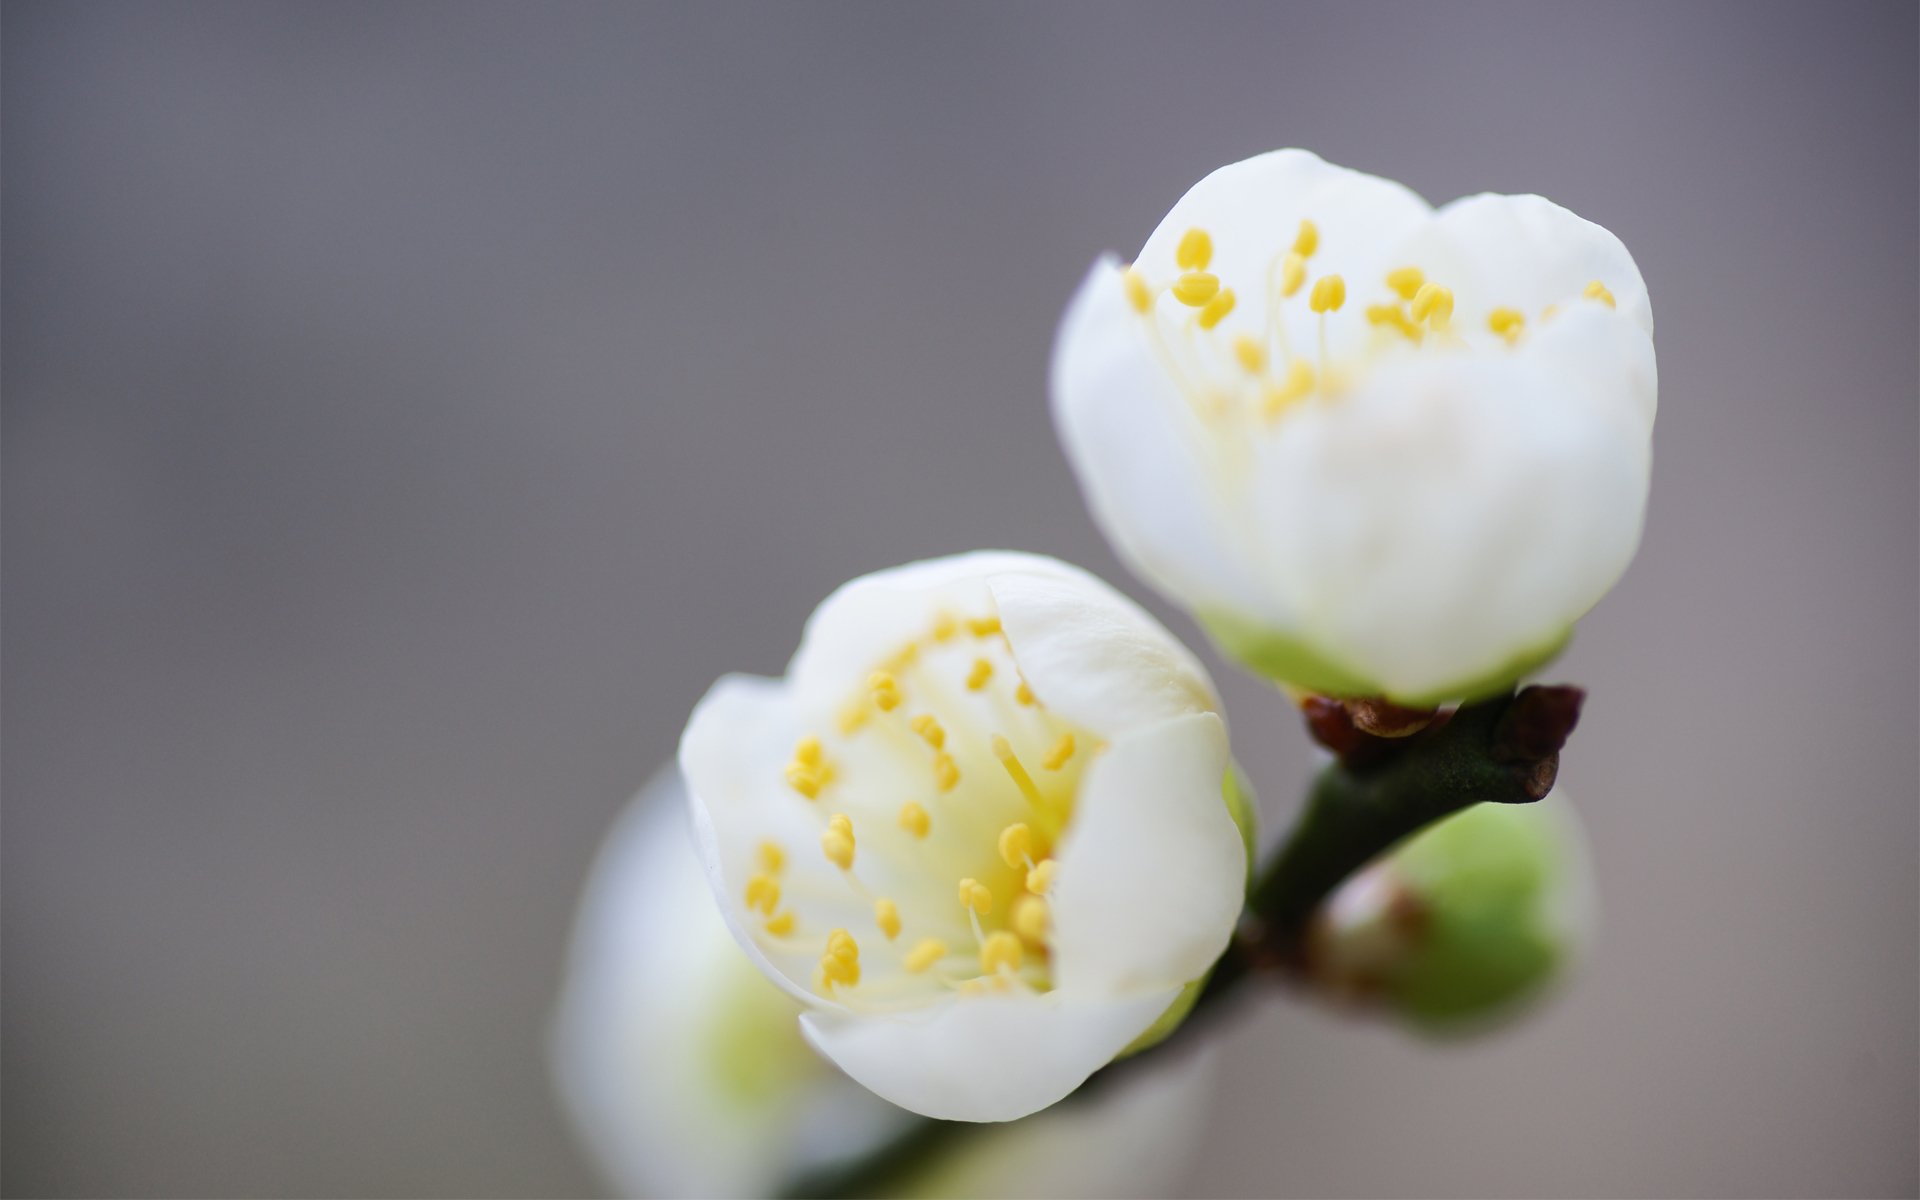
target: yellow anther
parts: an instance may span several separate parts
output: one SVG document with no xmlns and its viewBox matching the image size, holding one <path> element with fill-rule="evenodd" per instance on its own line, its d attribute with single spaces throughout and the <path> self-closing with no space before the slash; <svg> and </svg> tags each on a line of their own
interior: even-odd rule
<svg viewBox="0 0 1920 1200">
<path fill-rule="evenodd" d="M 1032 848 L 1032 840 L 1030 828 L 1025 823 L 1014 823 L 1004 828 L 998 838 L 998 852 L 1008 867 L 1019 867 L 1029 860 Z"/>
<path fill-rule="evenodd" d="M 1291 250 L 1305 258 L 1314 254 L 1319 244 L 1319 232 L 1315 223 L 1309 219 L 1302 219 Z"/>
<path fill-rule="evenodd" d="M 1026 706 L 1032 706 L 1035 702 L 1035 697 L 1029 685 L 1023 680 L 1015 690 L 1015 699 L 1017 703 Z"/>
<path fill-rule="evenodd" d="M 1175 255 L 1176 265 L 1184 271 L 1194 271 L 1205 270 L 1210 264 L 1213 251 L 1212 240 L 1205 230 L 1195 227 L 1186 231 L 1178 242 Z"/>
<path fill-rule="evenodd" d="M 1611 309 L 1616 307 L 1616 301 L 1614 295 L 1601 281 L 1596 279 L 1588 283 L 1583 291 L 1583 296 L 1589 299 L 1597 300 L 1604 304 Z"/>
<path fill-rule="evenodd" d="M 883 711 L 890 711 L 901 702 L 897 681 L 891 673 L 884 671 L 876 671 L 870 675 L 867 682 L 875 705 Z"/>
<path fill-rule="evenodd" d="M 858 944 L 849 931 L 843 928 L 836 928 L 830 932 L 826 942 L 825 956 L 844 962 L 857 962 L 859 957 Z"/>
<path fill-rule="evenodd" d="M 985 885 L 970 877 L 960 880 L 958 894 L 961 905 L 979 915 L 987 915 L 991 911 L 993 899 L 991 890 Z"/>
<path fill-rule="evenodd" d="M 1034 866 L 1026 875 L 1025 886 L 1030 893 L 1043 894 L 1050 890 L 1057 872 L 1056 860 L 1046 859 Z"/>
<path fill-rule="evenodd" d="M 763 871 L 769 874 L 777 874 L 783 869 L 786 860 L 784 852 L 781 847 L 771 841 L 762 841 L 758 848 L 758 858 Z"/>
<path fill-rule="evenodd" d="M 914 973 L 923 973 L 948 954 L 948 946 L 938 939 L 926 938 L 918 942 L 904 958 L 903 963 L 907 971 Z"/>
<path fill-rule="evenodd" d="M 785 772 L 786 781 L 793 789 L 809 799 L 817 799 L 824 781 L 816 769 L 799 762 L 793 762 L 788 765 Z"/>
<path fill-rule="evenodd" d="M 820 974 L 829 983 L 851 986 L 857 984 L 860 978 L 859 954 L 857 943 L 845 929 L 834 929 L 827 939 L 826 948 L 819 961 Z"/>
<path fill-rule="evenodd" d="M 1037 806 L 1044 806 L 1044 799 L 1030 775 L 1014 753 L 1009 742 L 1004 736 L 995 734 L 991 742 L 992 750 L 1017 787 L 1029 802 Z"/>
<path fill-rule="evenodd" d="M 796 761 L 809 766 L 817 766 L 822 760 L 822 746 L 818 737 L 809 735 L 798 739 L 793 756 Z"/>
<path fill-rule="evenodd" d="M 1343 278 L 1336 273 L 1322 277 L 1315 282 L 1309 296 L 1309 308 L 1316 313 L 1337 312 L 1344 304 L 1346 292 Z"/>
<path fill-rule="evenodd" d="M 1128 301 L 1135 311 L 1144 315 L 1150 311 L 1153 303 L 1153 293 L 1151 287 L 1137 269 L 1130 268 L 1123 274 L 1123 283 Z"/>
<path fill-rule="evenodd" d="M 1043 768 L 1050 771 L 1059 771 L 1075 753 L 1075 740 L 1071 732 L 1062 735 L 1042 761 Z"/>
<path fill-rule="evenodd" d="M 895 939 L 901 931 L 902 924 L 897 906 L 893 900 L 883 897 L 875 900 L 875 923 L 889 940 Z"/>
<path fill-rule="evenodd" d="M 843 706 L 839 714 L 837 724 L 842 736 L 850 736 L 866 723 L 870 711 L 864 703 L 856 701 Z"/>
<path fill-rule="evenodd" d="M 1017 971 L 1021 966 L 1024 952 L 1019 937 L 1009 932 L 1002 930 L 990 934 L 983 940 L 979 954 L 980 967 L 983 973 L 994 974 L 1002 968 Z"/>
<path fill-rule="evenodd" d="M 1233 339 L 1233 352 L 1241 367 L 1250 374 L 1258 375 L 1264 370 L 1266 363 L 1266 350 L 1259 339 L 1250 334 L 1241 333 Z"/>
<path fill-rule="evenodd" d="M 978 658 L 974 662 L 965 680 L 966 687 L 970 690 L 977 691 L 981 690 L 991 678 L 993 671 L 993 664 L 985 658 Z"/>
<path fill-rule="evenodd" d="M 914 838 L 923 839 L 928 835 L 930 828 L 930 817 L 925 808 L 916 802 L 908 801 L 902 805 L 898 813 L 897 821 L 900 828 Z"/>
<path fill-rule="evenodd" d="M 919 647 L 917 642 L 908 642 L 887 661 L 888 670 L 903 671 L 914 663 L 918 657 Z"/>
<path fill-rule="evenodd" d="M 821 845 L 824 855 L 843 871 L 851 869 L 855 853 L 855 840 L 850 820 L 842 814 L 837 813 L 821 836 Z"/>
<path fill-rule="evenodd" d="M 1306 275 L 1306 265 L 1305 258 L 1297 252 L 1291 252 L 1283 259 L 1281 270 L 1281 293 L 1283 297 L 1290 297 L 1296 294 L 1304 282 Z"/>
<path fill-rule="evenodd" d="M 968 619 L 966 623 L 968 630 L 976 637 L 984 638 L 1000 633 L 1002 629 L 1001 620 L 997 615 Z"/>
<path fill-rule="evenodd" d="M 781 890 L 779 883 L 769 875 L 761 874 L 750 877 L 745 888 L 745 903 L 749 909 L 756 909 L 770 917 L 780 901 Z"/>
<path fill-rule="evenodd" d="M 767 919 L 763 924 L 766 932 L 775 936 L 784 937 L 793 932 L 796 922 L 796 918 L 794 912 L 790 910 Z"/>
<path fill-rule="evenodd" d="M 1197 319 L 1201 328 L 1211 330 L 1233 311 L 1236 302 L 1234 292 L 1230 289 L 1221 289 L 1202 307 Z"/>
<path fill-rule="evenodd" d="M 1387 273 L 1385 280 L 1388 286 L 1404 300 L 1411 300 L 1417 295 L 1425 281 L 1424 273 L 1421 268 L 1409 266 L 1395 269 Z"/>
<path fill-rule="evenodd" d="M 933 639 L 937 642 L 945 642 L 951 639 L 959 629 L 959 621 L 951 614 L 942 612 L 936 616 L 930 632 Z"/>
<path fill-rule="evenodd" d="M 1422 331 L 1399 305 L 1371 305 L 1366 310 L 1366 315 L 1369 322 L 1376 326 L 1391 327 L 1411 341 L 1418 342 L 1422 339 Z"/>
<path fill-rule="evenodd" d="M 1491 331 L 1502 337 L 1510 344 L 1516 342 L 1523 331 L 1525 320 L 1524 315 L 1514 308 L 1500 307 L 1492 310 L 1488 317 L 1488 326 Z"/>
<path fill-rule="evenodd" d="M 1267 389 L 1263 398 L 1263 414 L 1270 419 L 1277 418 L 1288 408 L 1304 399 L 1313 392 L 1315 381 L 1315 374 L 1310 364 L 1300 359 L 1294 359 L 1289 365 L 1285 378 L 1277 385 Z"/>
<path fill-rule="evenodd" d="M 1026 941 L 1033 944 L 1044 944 L 1051 913 L 1047 901 L 1038 895 L 1028 894 L 1020 897 L 1015 901 L 1010 914 L 1010 926 Z"/>
<path fill-rule="evenodd" d="M 952 791 L 957 785 L 960 779 L 960 773 L 956 763 L 950 755 L 944 752 L 936 753 L 933 763 L 933 770 L 938 790 L 943 793 Z"/>
<path fill-rule="evenodd" d="M 1194 271 L 1181 275 L 1171 287 L 1175 298 L 1184 305 L 1196 308 L 1204 305 L 1215 296 L 1219 289 L 1219 280 L 1215 275 L 1201 271 Z"/>
<path fill-rule="evenodd" d="M 943 749 L 946 736 L 945 731 L 936 718 L 930 714 L 922 714 L 913 718 L 910 724 L 912 729 L 936 750 Z"/>
<path fill-rule="evenodd" d="M 1422 285 L 1413 298 L 1410 306 L 1412 319 L 1416 322 L 1423 322 L 1435 329 L 1443 328 L 1451 316 L 1453 309 L 1453 295 L 1450 289 L 1429 282 Z"/>
</svg>

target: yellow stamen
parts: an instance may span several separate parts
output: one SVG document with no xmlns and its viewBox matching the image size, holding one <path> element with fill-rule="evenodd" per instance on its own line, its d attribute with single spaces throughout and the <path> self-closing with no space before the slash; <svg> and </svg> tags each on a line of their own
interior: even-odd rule
<svg viewBox="0 0 1920 1200">
<path fill-rule="evenodd" d="M 965 680 L 966 687 L 972 691 L 978 691 L 985 687 L 993 672 L 993 664 L 985 658 L 978 658 L 974 662 Z"/>
<path fill-rule="evenodd" d="M 745 888 L 745 903 L 749 909 L 757 909 L 770 917 L 779 904 L 781 889 L 779 883 L 769 875 L 760 874 L 749 878 Z"/>
<path fill-rule="evenodd" d="M 923 973 L 948 954 L 948 948 L 945 943 L 937 939 L 927 938 L 918 942 L 903 960 L 906 970 L 912 973 Z"/>
<path fill-rule="evenodd" d="M 1309 304 L 1311 311 L 1318 313 L 1336 312 L 1343 306 L 1346 294 L 1344 279 L 1336 273 L 1322 277 L 1316 281 L 1310 293 Z"/>
<path fill-rule="evenodd" d="M 1043 894 L 1050 890 L 1057 872 L 1056 860 L 1046 859 L 1037 864 L 1026 874 L 1025 885 L 1029 892 Z"/>
<path fill-rule="evenodd" d="M 1072 732 L 1063 734 L 1042 762 L 1043 767 L 1050 771 L 1059 771 L 1073 755 L 1075 748 L 1075 743 Z"/>
<path fill-rule="evenodd" d="M 900 809 L 897 817 L 900 828 L 916 839 L 923 839 L 928 836 L 930 828 L 930 815 L 918 802 L 908 801 Z"/>
<path fill-rule="evenodd" d="M 809 735 L 800 739 L 796 744 L 794 755 L 795 761 L 810 766 L 818 766 L 822 759 L 822 746 L 818 737 Z"/>
<path fill-rule="evenodd" d="M 901 698 L 896 680 L 891 673 L 884 671 L 876 671 L 869 676 L 868 686 L 876 706 L 883 711 L 890 711 L 899 705 Z"/>
<path fill-rule="evenodd" d="M 1266 362 L 1266 351 L 1259 339 L 1250 334 L 1243 334 L 1236 336 L 1233 342 L 1233 351 L 1238 362 L 1247 373 L 1257 375 L 1264 370 Z"/>
<path fill-rule="evenodd" d="M 784 852 L 781 847 L 771 841 L 763 841 L 758 848 L 759 861 L 764 871 L 769 874 L 778 874 L 783 868 L 786 860 Z"/>
<path fill-rule="evenodd" d="M 1391 327 L 1411 341 L 1418 342 L 1422 339 L 1422 330 L 1413 322 L 1399 305 L 1373 305 L 1366 308 L 1366 317 L 1372 325 Z"/>
<path fill-rule="evenodd" d="M 1309 257 L 1315 253 L 1319 244 L 1319 232 L 1315 223 L 1308 219 L 1302 219 L 1292 246 L 1292 252 L 1298 254 L 1303 258 Z"/>
<path fill-rule="evenodd" d="M 1409 266 L 1390 271 L 1386 276 L 1386 284 L 1404 300 L 1412 300 L 1419 292 L 1425 280 L 1424 273 L 1421 268 Z"/>
<path fill-rule="evenodd" d="M 893 900 L 886 898 L 880 898 L 875 900 L 875 919 L 878 926 L 889 940 L 896 939 L 901 930 L 902 924 L 897 906 Z"/>
<path fill-rule="evenodd" d="M 1236 302 L 1234 292 L 1230 289 L 1220 289 L 1202 308 L 1197 319 L 1201 328 L 1211 330 L 1233 311 Z"/>
<path fill-rule="evenodd" d="M 935 751 L 944 748 L 946 735 L 943 728 L 935 717 L 930 714 L 922 714 L 913 718 L 910 724 L 915 733 L 919 734 Z"/>
<path fill-rule="evenodd" d="M 1019 867 L 1029 860 L 1032 848 L 1032 840 L 1030 828 L 1025 823 L 1014 823 L 1004 828 L 998 838 L 998 852 L 1008 867 Z"/>
<path fill-rule="evenodd" d="M 1176 265 L 1183 270 L 1201 271 L 1207 268 L 1211 261 L 1213 247 L 1210 235 L 1202 229 L 1195 227 L 1186 231 L 1177 245 L 1175 255 Z"/>
<path fill-rule="evenodd" d="M 1519 339 L 1523 330 L 1525 321 L 1524 315 L 1515 309 L 1504 307 L 1492 309 L 1488 318 L 1488 325 L 1491 331 L 1502 337 L 1511 345 Z"/>
<path fill-rule="evenodd" d="M 1432 282 L 1422 284 L 1410 302 L 1411 318 L 1418 323 L 1422 322 L 1431 324 L 1436 329 L 1442 326 L 1452 312 L 1452 295 L 1450 290 Z"/>
<path fill-rule="evenodd" d="M 860 978 L 859 953 L 857 943 L 845 929 L 835 929 L 829 934 L 825 950 L 819 962 L 820 972 L 828 982 L 851 986 L 857 984 Z"/>
<path fill-rule="evenodd" d="M 1128 268 L 1123 277 L 1123 283 L 1128 301 L 1135 311 L 1144 315 L 1151 310 L 1153 300 L 1152 290 L 1145 279 L 1137 269 Z"/>
<path fill-rule="evenodd" d="M 1601 281 L 1596 279 L 1588 283 L 1582 293 L 1587 298 L 1597 300 L 1604 304 L 1610 309 L 1616 307 L 1616 301 L 1614 295 Z"/>
<path fill-rule="evenodd" d="M 775 916 L 771 917 L 764 922 L 764 927 L 767 933 L 781 937 L 789 935 L 795 928 L 796 918 L 794 912 L 790 910 Z"/>
<path fill-rule="evenodd" d="M 1180 276 L 1172 288 L 1173 295 L 1181 303 L 1190 307 L 1199 308 L 1213 298 L 1219 289 L 1219 280 L 1215 275 L 1202 271 L 1192 271 Z"/>
<path fill-rule="evenodd" d="M 818 771 L 801 763 L 793 762 L 788 765 L 785 772 L 786 781 L 793 789 L 809 799 L 816 799 L 820 792 L 823 781 Z"/>
<path fill-rule="evenodd" d="M 988 637 L 1001 632 L 1001 621 L 997 615 L 978 618 L 969 618 L 966 623 L 968 629 L 976 637 Z"/>
<path fill-rule="evenodd" d="M 1035 702 L 1034 694 L 1028 684 L 1023 680 L 1015 690 L 1015 701 L 1024 706 L 1032 706 Z"/>
<path fill-rule="evenodd" d="M 1315 374 L 1310 364 L 1301 359 L 1295 359 L 1289 365 L 1285 379 L 1279 385 L 1268 388 L 1263 397 L 1263 414 L 1269 419 L 1277 418 L 1288 408 L 1302 400 L 1312 392 L 1315 380 Z"/>
<path fill-rule="evenodd" d="M 991 912 L 993 898 L 991 890 L 987 886 L 968 876 L 960 880 L 958 892 L 961 905 L 979 915 L 986 915 Z"/>
<path fill-rule="evenodd" d="M 842 870 L 850 870 L 855 856 L 855 840 L 850 819 L 843 814 L 837 814 L 831 819 L 828 829 L 821 834 L 821 845 L 824 855 Z"/>
<path fill-rule="evenodd" d="M 1304 282 L 1306 275 L 1305 257 L 1295 252 L 1288 254 L 1282 262 L 1281 273 L 1281 293 L 1283 297 L 1291 297 L 1297 293 Z"/>
<path fill-rule="evenodd" d="M 933 767 L 937 788 L 942 793 L 950 792 L 956 787 L 960 779 L 960 773 L 956 763 L 950 755 L 941 751 L 934 758 Z"/>
<path fill-rule="evenodd" d="M 1010 926 L 1028 943 L 1043 944 L 1051 916 L 1047 901 L 1038 895 L 1028 894 L 1020 897 L 1015 901 L 1010 916 Z"/>
<path fill-rule="evenodd" d="M 994 753 L 1018 788 L 1029 801 L 1036 805 L 1044 805 L 1044 800 L 1030 775 L 1014 753 L 1008 741 L 1004 736 L 996 734 L 992 737 L 991 745 Z"/>
<path fill-rule="evenodd" d="M 850 736 L 866 723 L 870 711 L 864 703 L 855 700 L 841 709 L 837 723 L 842 736 Z"/>
<path fill-rule="evenodd" d="M 988 975 L 996 973 L 1003 967 L 1017 972 L 1022 963 L 1023 950 L 1020 940 L 1016 935 L 1003 930 L 988 935 L 982 943 L 979 954 L 981 970 Z"/>
</svg>

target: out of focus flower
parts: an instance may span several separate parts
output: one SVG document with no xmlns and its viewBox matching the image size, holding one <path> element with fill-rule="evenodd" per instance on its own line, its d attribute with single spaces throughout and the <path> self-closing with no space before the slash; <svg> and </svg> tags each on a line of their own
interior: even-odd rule
<svg viewBox="0 0 1920 1200">
<path fill-rule="evenodd" d="M 1241 910 L 1247 866 L 1224 724 L 1204 668 L 1146 614 L 1093 577 L 1047 558 L 979 552 L 888 570 L 844 585 L 813 614 L 785 680 L 723 677 L 694 711 L 679 750 L 707 875 L 731 930 L 767 976 L 807 1008 L 800 1022 L 808 1040 L 862 1085 L 914 1112 L 953 1120 L 1006 1121 L 1051 1105 L 1141 1038 L 1163 1034 L 1226 945 Z"/>
<path fill-rule="evenodd" d="M 799 1174 L 837 1156 L 866 1153 L 911 1118 L 848 1080 L 806 1046 L 795 1021 L 801 1007 L 752 968 L 714 909 L 686 827 L 685 789 L 674 769 L 664 773 L 623 813 L 605 841 L 583 896 L 552 1036 L 553 1067 L 567 1112 L 610 1183 L 624 1195 L 745 1196 L 773 1194 Z M 958 1143 L 918 1164 L 896 1184 L 905 1195 L 1157 1195 L 1175 1185 L 1204 1117 L 1211 1069 L 1203 1056 L 1151 1066 L 1109 1092 Z"/>
<path fill-rule="evenodd" d="M 1479 804 L 1428 828 L 1344 883 L 1326 903 L 1311 933 L 1307 970 L 1311 982 L 1327 998 L 1381 1007 L 1432 1033 L 1475 1028 L 1515 1011 L 1572 966 L 1592 932 L 1592 895 L 1584 840 L 1572 805 L 1558 791 L 1536 805 Z"/>
<path fill-rule="evenodd" d="M 1066 311 L 1051 370 L 1055 421 L 1098 521 L 1135 570 L 1193 612 L 1224 649 L 1260 672 L 1309 691 L 1425 705 L 1497 691 L 1556 655 L 1580 617 L 1616 582 L 1637 547 L 1648 485 L 1656 381 L 1649 297 L 1631 256 L 1613 234 L 1538 196 L 1473 195 L 1435 210 L 1400 184 L 1330 165 L 1304 150 L 1281 150 L 1223 168 L 1203 179 L 1168 214 L 1130 266 L 1103 257 Z"/>
</svg>

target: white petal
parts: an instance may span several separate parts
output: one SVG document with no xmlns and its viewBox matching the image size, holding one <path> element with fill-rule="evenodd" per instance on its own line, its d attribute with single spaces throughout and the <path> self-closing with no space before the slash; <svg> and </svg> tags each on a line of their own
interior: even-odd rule
<svg viewBox="0 0 1920 1200">
<path fill-rule="evenodd" d="M 1051 1105 L 1071 1092 L 1152 1024 L 1180 992 L 1178 987 L 1117 999 L 1067 996 L 1061 989 L 1042 995 L 1022 991 L 958 996 L 931 1009 L 894 1017 L 850 1017 L 840 1013 L 810 1012 L 800 1022 L 807 1039 L 859 1083 L 903 1108 L 941 1119 L 980 1122 L 1011 1121 Z"/>
<path fill-rule="evenodd" d="M 912 640 L 925 634 L 936 614 L 944 611 L 958 617 L 986 616 L 993 611 L 986 580 L 1001 570 L 1046 574 L 1075 572 L 1053 558 L 1017 552 L 983 550 L 911 563 L 861 576 L 839 587 L 822 602 L 809 619 L 786 676 L 802 711 L 829 713 L 861 685 L 870 672 Z"/>
<path fill-rule="evenodd" d="M 1257 508 L 1276 517 L 1270 529 L 1277 574 L 1294 586 L 1302 635 L 1339 663 L 1399 699 L 1434 700 L 1558 639 L 1616 582 L 1637 545 L 1651 464 L 1645 429 L 1587 393 L 1588 384 L 1536 356 L 1458 355 L 1432 363 L 1402 363 L 1378 369 L 1337 405 L 1303 411 L 1281 425 L 1258 472 Z"/>
<path fill-rule="evenodd" d="M 768 1194 L 801 1164 L 858 1150 L 886 1134 L 899 1112 L 842 1079 L 814 1056 L 798 1034 L 797 1007 L 743 959 L 711 902 L 688 835 L 684 789 L 677 770 L 665 770 L 621 813 L 598 854 L 583 892 L 549 1043 L 556 1085 L 573 1123 L 613 1184 L 624 1193 L 721 1196 Z M 753 1054 L 755 1066 L 750 1082 L 728 1078 L 723 1059 L 730 1054 Z"/>
<path fill-rule="evenodd" d="M 1230 763 L 1225 727 L 1217 715 L 1204 713 L 1180 717 L 1116 741 L 1087 769 L 1072 823 L 1057 855 L 1059 870 L 1052 897 L 1056 979 L 1062 991 L 1126 992 L 1181 985 L 1206 971 L 1225 949 L 1242 909 L 1247 867 L 1246 850 L 1221 792 Z"/>
<path fill-rule="evenodd" d="M 1650 338 L 1653 333 L 1652 313 L 1645 283 L 1627 248 L 1609 231 L 1540 196 L 1480 194 L 1452 201 L 1393 254 L 1397 264 L 1416 265 L 1455 292 L 1455 323 L 1474 331 L 1484 330 L 1485 315 L 1495 306 L 1514 307 L 1534 323 L 1547 306 L 1597 302 L 1581 299 L 1588 283 L 1598 280 L 1613 293 L 1617 311 Z"/>
<path fill-rule="evenodd" d="M 1209 480 L 1215 468 L 1210 432 L 1202 427 L 1147 342 L 1144 323 L 1127 303 L 1118 262 L 1107 256 L 1095 264 L 1068 308 L 1056 340 L 1051 369 L 1052 410 L 1060 438 L 1101 529 L 1135 571 L 1175 601 L 1197 609 L 1225 609 L 1286 619 L 1286 612 L 1271 612 L 1272 597 L 1261 581 L 1256 531 Z"/>
<path fill-rule="evenodd" d="M 818 845 L 820 818 L 807 802 L 783 786 L 784 769 L 796 741 L 807 730 L 793 710 L 786 687 L 781 681 L 733 674 L 720 679 L 692 712 L 680 745 L 679 764 L 689 791 L 689 809 L 695 844 L 720 911 L 735 938 L 751 959 L 787 992 L 807 1005 L 834 1004 L 811 990 L 813 959 L 804 956 L 772 954 L 757 941 L 744 900 L 745 884 L 755 873 L 759 843 L 769 839 L 788 849 L 792 875 L 820 880 L 814 890 L 829 896 L 847 892 L 818 853 L 792 853 L 798 847 L 811 851 Z M 865 915 L 848 894 L 849 911 Z"/>
<path fill-rule="evenodd" d="M 989 581 L 1005 633 L 1023 677 L 1043 705 L 1065 719 L 1111 738 L 1142 726 L 1193 712 L 1218 711 L 1219 701 L 1205 667 L 1145 611 L 1094 577 L 1077 571 L 1070 574 L 997 573 Z"/>
</svg>

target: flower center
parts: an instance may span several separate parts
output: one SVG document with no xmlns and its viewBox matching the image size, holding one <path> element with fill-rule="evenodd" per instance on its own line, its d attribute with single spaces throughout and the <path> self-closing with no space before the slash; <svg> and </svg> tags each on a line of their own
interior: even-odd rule
<svg viewBox="0 0 1920 1200">
<path fill-rule="evenodd" d="M 948 991 L 1051 987 L 1050 893 L 1057 869 L 1052 853 L 1069 825 L 1084 765 L 1103 745 L 1096 737 L 1047 711 L 1021 677 L 997 616 L 964 618 L 941 614 L 925 632 L 879 663 L 827 729 L 800 738 L 783 776 L 794 803 L 811 807 L 818 819 L 818 848 L 762 842 L 758 871 L 743 890 L 762 950 L 794 978 L 811 978 L 816 991 L 866 1011 L 917 1007 Z M 789 858 L 817 853 L 831 873 Z"/>
<path fill-rule="evenodd" d="M 1239 332 L 1223 343 L 1216 329 L 1240 304 L 1236 292 L 1211 271 L 1214 239 L 1204 229 L 1190 228 L 1176 245 L 1175 260 L 1180 274 L 1166 284 L 1154 285 L 1135 266 L 1124 273 L 1123 283 L 1129 303 L 1144 322 L 1154 354 L 1199 417 L 1211 422 L 1242 413 L 1257 424 L 1271 424 L 1311 400 L 1332 401 L 1351 385 L 1361 369 L 1388 353 L 1468 349 L 1481 327 L 1509 347 L 1519 345 L 1527 330 L 1527 315 L 1515 307 L 1497 306 L 1457 323 L 1453 290 L 1411 265 L 1388 270 L 1358 314 L 1345 316 L 1349 285 L 1340 273 L 1313 274 L 1312 262 L 1321 242 L 1317 225 L 1303 219 L 1289 249 L 1270 260 L 1259 288 L 1262 332 Z M 1334 360 L 1327 351 L 1330 323 L 1363 318 L 1368 329 L 1356 362 Z M 1287 306 L 1304 302 L 1315 323 L 1315 346 L 1294 345 L 1284 315 Z M 1582 298 L 1614 307 L 1614 295 L 1599 279 L 1586 284 Z M 1538 315 L 1541 322 L 1552 319 L 1559 306 L 1550 305 Z"/>
</svg>

